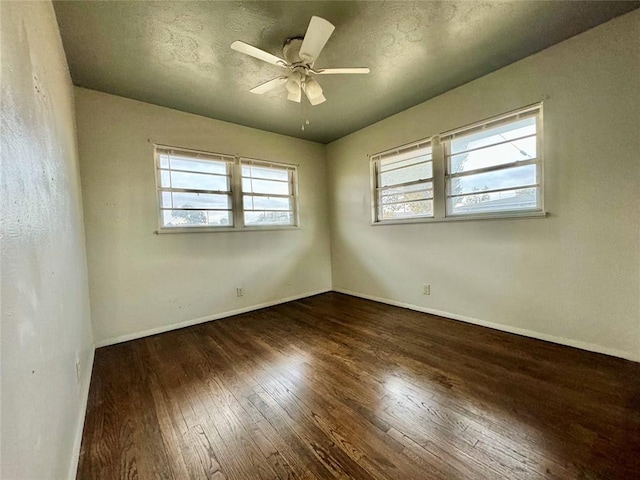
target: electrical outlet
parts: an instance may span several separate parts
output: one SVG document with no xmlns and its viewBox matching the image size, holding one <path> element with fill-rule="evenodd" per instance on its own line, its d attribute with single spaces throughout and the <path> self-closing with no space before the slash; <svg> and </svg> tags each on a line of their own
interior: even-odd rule
<svg viewBox="0 0 640 480">
<path fill-rule="evenodd" d="M 237 295 L 237 297 L 242 297 L 244 293 L 243 292 L 243 288 L 241 287 L 237 287 L 236 291 Z"/>
<path fill-rule="evenodd" d="M 423 284 L 423 294 L 426 295 L 430 295 L 430 284 Z"/>
</svg>

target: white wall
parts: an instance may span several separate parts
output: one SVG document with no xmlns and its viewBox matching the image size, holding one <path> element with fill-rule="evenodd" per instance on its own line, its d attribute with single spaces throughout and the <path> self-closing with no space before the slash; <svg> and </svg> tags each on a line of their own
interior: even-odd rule
<svg viewBox="0 0 640 480">
<path fill-rule="evenodd" d="M 333 288 L 478 322 L 491 322 L 495 327 L 640 360 L 640 89 L 640 11 L 635 11 L 498 71 L 336 141 L 327 147 L 329 175 Z M 547 218 L 377 226 L 370 226 L 370 181 L 367 155 L 521 107 L 544 99 L 544 151 Z M 421 283 L 431 283 L 431 296 L 422 295 Z"/>
<path fill-rule="evenodd" d="M 87 238 L 93 327 L 96 343 L 101 345 L 227 314 L 231 312 L 328 290 L 331 286 L 329 237 L 327 211 L 325 147 L 320 144 L 239 126 L 78 87 L 76 94 L 79 145 Z M 157 203 L 152 142 L 176 146 L 298 164 L 301 228 L 297 230 L 157 234 Z M 235 296 L 238 285 L 244 288 L 244 297 Z"/>
<path fill-rule="evenodd" d="M 73 91 L 52 5 L 48 2 L 1 2 L 2 103 L 1 254 L 1 443 L 1 477 L 8 479 L 57 479 L 74 477 L 83 423 L 93 355 L 82 212 L 74 120 Z M 80 359 L 80 383 L 76 379 L 75 357 Z"/>
</svg>

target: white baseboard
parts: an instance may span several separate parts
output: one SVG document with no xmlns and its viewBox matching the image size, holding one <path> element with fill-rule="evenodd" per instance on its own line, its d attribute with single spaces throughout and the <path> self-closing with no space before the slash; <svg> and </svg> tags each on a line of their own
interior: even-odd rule
<svg viewBox="0 0 640 480">
<path fill-rule="evenodd" d="M 627 351 L 610 348 L 595 344 L 588 343 L 541 333 L 529 330 L 491 322 L 478 319 L 457 314 L 424 307 L 366 294 L 339 288 L 334 288 L 333 291 L 378 302 L 426 313 L 469 323 L 545 341 L 621 358 L 637 362 L 640 362 L 640 354 L 636 354 Z"/>
<path fill-rule="evenodd" d="M 333 291 L 374 301 L 469 323 L 541 340 L 634 361 L 640 363 L 640 354 L 635 354 L 627 351 L 606 347 L 599 345 L 541 333 L 530 330 L 487 321 L 453 313 L 429 308 L 339 288 L 314 291 L 275 300 L 199 318 L 120 336 L 104 340 L 98 341 L 95 346 L 97 348 L 124 342 L 194 325 L 228 317 L 323 293 Z"/>
<path fill-rule="evenodd" d="M 233 310 L 172 324 L 103 340 L 96 342 L 96 348 L 111 345 L 128 341 L 174 330 L 194 325 L 224 318 L 268 307 L 331 291 L 329 288 L 296 295 Z"/>
<path fill-rule="evenodd" d="M 95 353 L 95 348 L 92 344 L 89 356 L 88 363 L 89 368 L 87 368 L 83 379 L 82 379 L 80 396 L 81 408 L 79 415 L 73 447 L 68 476 L 69 479 L 75 479 L 77 471 L 79 460 L 83 431 L 86 415 L 87 406 Z"/>
</svg>

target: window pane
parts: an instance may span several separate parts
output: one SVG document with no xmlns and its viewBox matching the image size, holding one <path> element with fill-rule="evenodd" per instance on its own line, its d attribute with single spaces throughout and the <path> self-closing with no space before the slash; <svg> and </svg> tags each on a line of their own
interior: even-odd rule
<svg viewBox="0 0 640 480">
<path fill-rule="evenodd" d="M 176 170 L 184 170 L 205 173 L 212 173 L 226 175 L 227 173 L 227 162 L 218 162 L 211 160 L 206 160 L 177 155 L 170 155 L 170 168 Z"/>
<path fill-rule="evenodd" d="M 536 134 L 536 117 L 531 117 L 507 123 L 497 127 L 489 128 L 467 135 L 456 138 L 451 141 L 451 153 L 456 154 L 467 150 L 484 147 L 516 138 Z"/>
<path fill-rule="evenodd" d="M 404 202 L 412 200 L 425 199 L 429 199 L 433 197 L 433 189 L 431 181 L 402 187 L 394 187 L 382 190 L 379 191 L 380 199 L 380 203 L 386 204 L 391 203 Z"/>
<path fill-rule="evenodd" d="M 244 210 L 292 210 L 290 198 L 276 197 L 248 196 L 244 196 Z"/>
<path fill-rule="evenodd" d="M 408 159 L 399 161 L 396 157 L 380 160 L 380 171 L 383 172 L 393 169 L 409 166 L 418 163 L 427 162 L 432 160 L 432 156 L 430 152 L 428 154 L 416 156 Z"/>
<path fill-rule="evenodd" d="M 277 194 L 289 195 L 289 182 L 274 181 L 243 178 L 242 181 L 243 192 L 248 193 Z"/>
<path fill-rule="evenodd" d="M 432 178 L 432 162 L 428 162 L 419 164 L 387 172 L 380 173 L 380 186 L 387 186 L 414 181 L 420 180 L 422 179 L 427 180 Z"/>
<path fill-rule="evenodd" d="M 515 188 L 535 184 L 537 164 L 522 166 L 461 177 L 451 179 L 450 184 L 450 195 L 454 195 L 472 193 L 505 188 Z"/>
<path fill-rule="evenodd" d="M 159 154 L 159 159 L 160 167 L 168 169 L 169 167 L 169 156 L 166 154 Z"/>
<path fill-rule="evenodd" d="M 380 220 L 398 219 L 416 217 L 433 216 L 433 200 L 427 200 L 415 202 L 392 205 L 380 205 Z"/>
<path fill-rule="evenodd" d="M 381 204 L 385 204 L 404 203 L 416 200 L 426 200 L 432 198 L 432 191 L 422 191 L 420 192 L 412 192 L 405 194 L 397 194 L 387 195 L 381 196 L 380 201 Z"/>
<path fill-rule="evenodd" d="M 538 208 L 538 188 L 530 188 L 526 189 L 516 189 L 502 192 L 474 194 L 460 197 L 449 198 L 447 208 L 449 214 L 476 214 L 511 211 L 526 210 L 533 210 Z"/>
<path fill-rule="evenodd" d="M 451 173 L 458 173 L 464 171 L 470 171 L 478 169 L 520 161 L 535 159 L 537 154 L 536 149 L 536 137 L 532 137 L 524 139 L 469 152 L 455 155 L 450 158 L 450 168 Z"/>
<path fill-rule="evenodd" d="M 291 169 L 247 164 L 242 164 L 242 181 L 244 220 L 245 226 L 294 225 L 294 199 L 292 195 L 292 186 L 291 181 L 296 179 L 291 176 Z M 284 195 L 288 197 L 272 196 L 270 195 Z"/>
<path fill-rule="evenodd" d="M 210 175 L 194 173 L 180 172 L 171 171 L 171 187 L 174 188 L 195 189 L 204 190 L 229 191 L 229 177 L 226 176 Z"/>
<path fill-rule="evenodd" d="M 163 226 L 180 228 L 189 227 L 216 226 L 233 226 L 231 211 L 212 211 L 190 210 L 162 210 Z"/>
<path fill-rule="evenodd" d="M 161 170 L 160 173 L 161 186 L 164 187 L 168 188 L 171 186 L 170 177 L 170 172 L 165 170 Z"/>
<path fill-rule="evenodd" d="M 280 168 L 259 167 L 252 165 L 242 165 L 242 176 L 247 177 L 288 181 L 288 170 Z"/>
<path fill-rule="evenodd" d="M 293 225 L 293 212 L 279 212 L 257 211 L 244 211 L 244 222 L 246 226 L 275 225 Z"/>
<path fill-rule="evenodd" d="M 224 209 L 231 209 L 231 198 L 229 195 L 196 193 L 176 192 L 162 192 L 162 207 L 167 208 L 181 208 Z"/>
</svg>

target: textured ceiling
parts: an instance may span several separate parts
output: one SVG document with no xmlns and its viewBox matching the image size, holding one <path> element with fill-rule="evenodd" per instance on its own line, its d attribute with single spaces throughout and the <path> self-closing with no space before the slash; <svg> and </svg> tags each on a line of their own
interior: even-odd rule
<svg viewBox="0 0 640 480">
<path fill-rule="evenodd" d="M 320 2 L 312 1 L 288 2 L 163 2 L 63 1 L 54 4 L 73 81 L 77 85 L 238 124 L 327 143 L 525 57 L 640 6 L 640 2 L 592 1 L 514 1 L 393 2 L 355 1 Z M 337 27 L 318 60 L 315 67 L 371 67 L 370 75 L 335 75 L 318 77 L 328 101 L 315 107 L 287 101 L 284 86 L 263 95 L 249 94 L 249 89 L 283 72 L 280 68 L 230 50 L 229 46 L 237 38 L 279 56 L 285 38 L 304 35 L 311 15 L 323 16 Z M 303 132 L 300 127 L 306 118 L 310 123 Z"/>
</svg>

